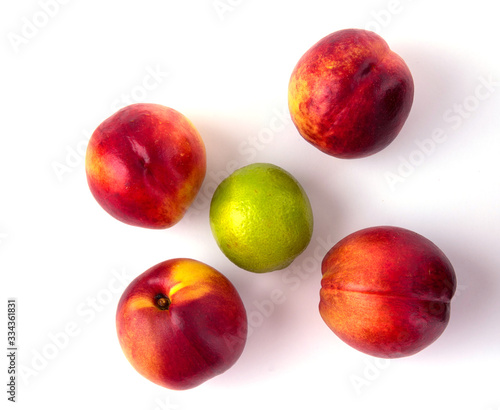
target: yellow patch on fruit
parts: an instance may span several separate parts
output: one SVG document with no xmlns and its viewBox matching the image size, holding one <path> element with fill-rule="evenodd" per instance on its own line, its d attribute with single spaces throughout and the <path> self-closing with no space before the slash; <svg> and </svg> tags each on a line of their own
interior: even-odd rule
<svg viewBox="0 0 500 410">
<path fill-rule="evenodd" d="M 168 296 L 172 301 L 172 303 L 181 303 L 185 300 L 191 301 L 205 296 L 206 294 L 213 293 L 214 288 L 210 285 L 218 279 L 217 273 L 209 267 L 192 260 L 183 260 L 173 266 L 169 279 L 171 286 Z"/>
<path fill-rule="evenodd" d="M 123 163 L 121 159 L 115 156 L 108 155 L 105 159 L 94 150 L 88 149 L 86 157 L 85 164 L 87 175 L 97 183 L 110 190 L 114 190 L 118 186 L 124 183 L 128 178 L 128 173 L 129 173 L 127 165 Z"/>
<path fill-rule="evenodd" d="M 144 295 L 138 294 L 137 296 L 131 297 L 129 301 L 127 302 L 128 306 L 127 308 L 131 311 L 135 311 L 140 309 L 149 308 L 155 307 L 155 306 L 152 299 Z"/>
</svg>

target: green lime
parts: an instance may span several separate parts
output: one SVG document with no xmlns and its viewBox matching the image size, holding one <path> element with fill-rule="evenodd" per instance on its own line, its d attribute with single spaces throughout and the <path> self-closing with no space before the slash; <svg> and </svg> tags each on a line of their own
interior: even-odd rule
<svg viewBox="0 0 500 410">
<path fill-rule="evenodd" d="M 220 183 L 213 196 L 210 207 L 210 223 L 213 235 L 219 247 L 229 260 L 243 269 L 258 273 L 282 269 L 290 265 L 295 258 L 304 251 L 311 239 L 313 228 L 313 215 L 309 200 L 303 188 L 291 174 L 277 166 L 265 163 L 256 163 L 240 168 Z"/>
</svg>

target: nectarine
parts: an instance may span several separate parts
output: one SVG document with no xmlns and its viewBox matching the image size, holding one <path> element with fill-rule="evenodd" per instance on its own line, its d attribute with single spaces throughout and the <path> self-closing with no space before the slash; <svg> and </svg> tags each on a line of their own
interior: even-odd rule
<svg viewBox="0 0 500 410">
<path fill-rule="evenodd" d="M 456 277 L 450 261 L 438 247 L 426 238 L 412 231 L 397 227 L 381 226 L 361 230 L 347 236 L 331 248 L 323 259 L 319 310 L 322 318 L 334 333 L 347 344 L 367 354 L 385 358 L 395 358 L 415 354 L 431 344 L 441 335 L 448 323 L 450 315 L 450 303 L 456 288 Z"/>
<path fill-rule="evenodd" d="M 181 258 L 167 260 L 152 267 L 132 281 L 121 296 L 116 313 L 116 324 L 119 342 L 127 359 L 138 372 L 152 382 L 170 389 L 181 390 L 192 388 L 229 369 L 239 358 L 245 345 L 247 334 L 247 318 L 245 308 L 237 291 L 230 281 L 215 269 L 201 262 L 190 259 Z"/>
<path fill-rule="evenodd" d="M 88 144 L 85 163 L 88 184 L 93 195 L 99 204 L 111 215 L 122 222 L 136 226 L 155 229 L 171 227 L 181 219 L 196 196 L 204 179 L 206 170 L 206 156 L 204 143 L 194 126 L 184 115 L 173 109 L 157 104 L 137 103 L 123 108 L 104 121 L 93 133 Z"/>
<path fill-rule="evenodd" d="M 292 120 L 302 137 L 325 153 L 340 158 L 359 158 L 374 154 L 389 145 L 396 137 L 402 128 L 409 114 L 412 105 L 414 93 L 414 84 L 410 71 L 401 57 L 392 51 L 384 40 L 377 34 L 366 30 L 356 29 L 348 29 L 335 32 L 318 41 L 300 58 L 293 70 L 289 81 L 288 102 Z"/>
</svg>

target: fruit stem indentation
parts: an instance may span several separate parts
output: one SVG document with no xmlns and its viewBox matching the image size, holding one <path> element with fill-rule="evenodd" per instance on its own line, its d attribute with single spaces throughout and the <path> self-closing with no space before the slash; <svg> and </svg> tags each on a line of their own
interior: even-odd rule
<svg viewBox="0 0 500 410">
<path fill-rule="evenodd" d="M 167 296 L 163 294 L 157 294 L 154 299 L 155 299 L 155 303 L 157 307 L 161 310 L 168 310 L 169 307 L 171 303 L 170 299 Z"/>
</svg>

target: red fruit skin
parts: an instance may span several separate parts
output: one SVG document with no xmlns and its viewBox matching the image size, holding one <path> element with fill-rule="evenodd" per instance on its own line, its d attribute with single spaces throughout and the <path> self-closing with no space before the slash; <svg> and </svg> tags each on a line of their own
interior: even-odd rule
<svg viewBox="0 0 500 410">
<path fill-rule="evenodd" d="M 299 60 L 292 73 L 289 83 L 288 96 L 289 108 L 292 120 L 300 134 L 309 142 L 322 151 L 332 156 L 347 159 L 366 157 L 382 150 L 394 140 L 402 128 L 410 112 L 414 95 L 414 83 L 409 69 L 401 57 L 389 49 L 387 43 L 378 35 L 370 31 L 358 29 L 348 29 L 335 32 L 325 37 L 312 46 Z"/>
<path fill-rule="evenodd" d="M 161 229 L 171 227 L 181 219 L 196 196 L 204 179 L 206 171 L 206 156 L 204 143 L 192 123 L 180 113 L 161 104 L 133 104 L 123 108 L 104 121 L 92 134 L 87 148 L 85 165 L 88 184 L 95 199 L 110 215 L 123 222 L 130 225 L 154 229 Z"/>
<path fill-rule="evenodd" d="M 381 226 L 364 229 L 347 236 L 331 248 L 322 261 L 322 274 L 319 310 L 324 321 L 337 336 L 350 346 L 369 355 L 385 358 L 395 358 L 413 355 L 433 343 L 442 333 L 448 324 L 450 315 L 450 302 L 456 289 L 456 276 L 450 261 L 439 248 L 426 238 L 414 232 L 399 227 Z"/>
<path fill-rule="evenodd" d="M 245 346 L 247 335 L 247 318 L 245 308 L 237 291 L 228 279 L 219 272 L 204 263 L 190 259 L 179 258 L 166 261 L 158 264 L 149 269 L 132 281 L 121 296 L 116 313 L 116 325 L 119 342 L 125 355 L 134 368 L 142 375 L 154 383 L 173 390 L 183 390 L 193 388 L 230 368 L 240 356 Z M 160 310 L 155 303 L 156 295 L 166 295 L 172 303 L 167 310 Z"/>
</svg>

